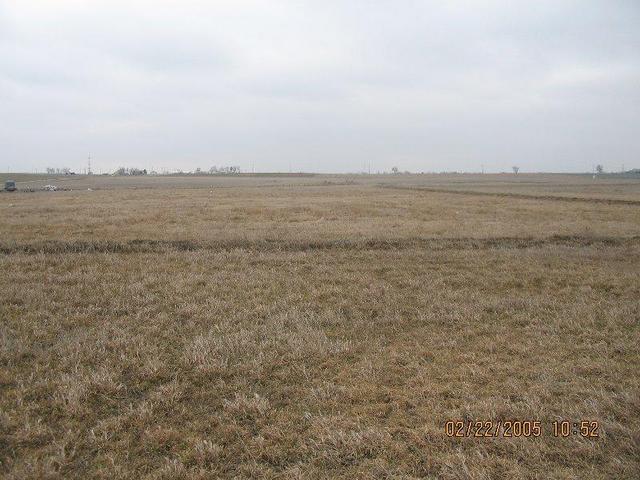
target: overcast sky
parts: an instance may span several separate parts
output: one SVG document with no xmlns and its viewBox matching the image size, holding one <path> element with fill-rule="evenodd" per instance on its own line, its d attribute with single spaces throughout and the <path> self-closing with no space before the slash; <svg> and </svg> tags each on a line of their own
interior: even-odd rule
<svg viewBox="0 0 640 480">
<path fill-rule="evenodd" d="M 504 171 L 518 164 L 522 171 L 589 171 L 596 162 L 611 170 L 640 167 L 640 0 L 432 1 L 194 1 L 0 0 L 0 170 L 22 171 L 67 166 L 82 172 L 90 152 L 94 171 L 109 171 L 121 166 L 161 169 L 207 169 L 213 165 L 239 165 L 246 171 L 310 171 L 341 172 L 398 168 L 413 171 L 480 171 Z"/>
</svg>

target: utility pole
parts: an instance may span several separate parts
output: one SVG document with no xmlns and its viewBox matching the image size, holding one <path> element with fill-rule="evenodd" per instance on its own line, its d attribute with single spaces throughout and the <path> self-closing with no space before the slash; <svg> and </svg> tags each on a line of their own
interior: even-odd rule
<svg viewBox="0 0 640 480">
<path fill-rule="evenodd" d="M 91 157 L 92 156 L 88 155 L 88 162 L 87 175 L 91 175 L 92 174 L 91 167 Z"/>
</svg>

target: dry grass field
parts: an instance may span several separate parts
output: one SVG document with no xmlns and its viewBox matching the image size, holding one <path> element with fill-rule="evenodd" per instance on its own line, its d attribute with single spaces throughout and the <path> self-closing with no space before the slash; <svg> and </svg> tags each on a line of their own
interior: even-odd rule
<svg viewBox="0 0 640 480">
<path fill-rule="evenodd" d="M 1 193 L 0 202 L 0 478 L 38 478 L 372 478 L 490 479 L 495 478 L 639 478 L 640 466 L 640 180 L 566 175 L 520 175 L 147 177 L 20 178 L 19 189 L 53 183 L 72 191 Z M 447 420 L 506 422 L 541 421 L 541 436 L 451 437 L 444 432 Z M 598 438 L 554 437 L 552 421 L 598 421 Z"/>
</svg>

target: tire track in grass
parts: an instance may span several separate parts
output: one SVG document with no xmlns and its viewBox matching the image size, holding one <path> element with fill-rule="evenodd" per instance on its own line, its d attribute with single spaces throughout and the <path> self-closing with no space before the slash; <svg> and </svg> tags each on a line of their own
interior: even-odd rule
<svg viewBox="0 0 640 480">
<path fill-rule="evenodd" d="M 506 192 L 493 192 L 449 189 L 443 188 L 422 187 L 402 186 L 386 184 L 379 184 L 379 187 L 384 188 L 402 190 L 416 191 L 428 193 L 442 193 L 475 196 L 483 196 L 502 197 L 529 200 L 560 201 L 567 202 L 583 202 L 614 205 L 640 206 L 640 200 L 633 200 L 602 198 L 574 197 L 551 195 L 542 195 L 526 194 Z"/>
<path fill-rule="evenodd" d="M 168 240 L 136 239 L 124 241 L 96 240 L 57 241 L 53 240 L 23 243 L 13 242 L 0 242 L 0 255 L 33 254 L 42 254 L 129 253 L 158 253 L 174 251 L 197 251 L 201 250 L 218 251 L 241 250 L 260 252 L 283 252 L 335 250 L 349 251 L 422 249 L 429 250 L 476 250 L 521 249 L 552 246 L 578 247 L 607 247 L 634 246 L 640 245 L 640 236 L 622 237 L 600 236 L 554 235 L 547 237 L 501 237 L 479 238 L 468 237 L 452 238 L 435 238 L 377 239 L 351 240 L 345 239 L 310 241 L 252 240 L 241 239 L 200 242 L 189 240 Z"/>
</svg>

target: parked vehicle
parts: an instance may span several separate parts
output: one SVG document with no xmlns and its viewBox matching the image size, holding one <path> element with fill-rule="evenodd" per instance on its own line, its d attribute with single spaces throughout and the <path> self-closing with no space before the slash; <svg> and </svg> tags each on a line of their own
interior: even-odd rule
<svg viewBox="0 0 640 480">
<path fill-rule="evenodd" d="M 8 181 L 5 181 L 4 189 L 7 191 L 16 191 L 17 189 L 15 182 L 16 181 L 10 180 L 6 180 Z"/>
</svg>

